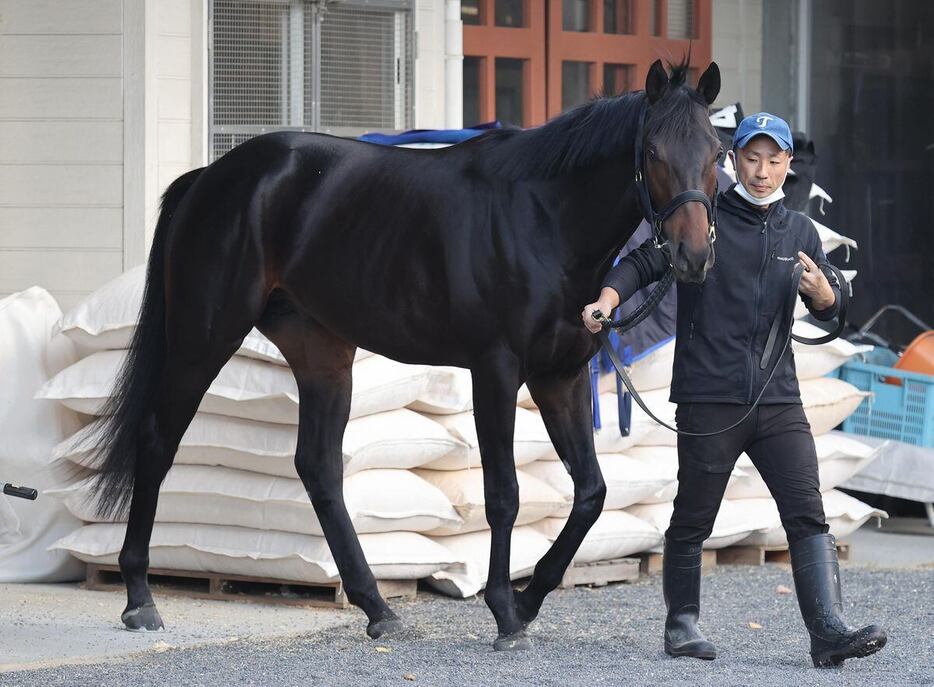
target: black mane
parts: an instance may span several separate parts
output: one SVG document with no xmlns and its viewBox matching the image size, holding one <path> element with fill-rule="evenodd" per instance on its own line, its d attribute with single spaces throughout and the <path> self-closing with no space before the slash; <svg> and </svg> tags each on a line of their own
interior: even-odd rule
<svg viewBox="0 0 934 687">
<path fill-rule="evenodd" d="M 468 143 L 478 163 L 498 175 L 514 180 L 522 178 L 552 178 L 631 150 L 646 99 L 644 90 L 613 96 L 600 96 L 559 115 L 541 126 L 528 129 L 512 128 L 493 130 Z M 645 128 L 645 135 L 680 136 L 697 117 L 699 112 L 706 113 L 707 105 L 700 94 L 686 84 L 689 66 L 686 61 L 672 66 L 668 86 L 663 97 L 653 106 Z"/>
</svg>

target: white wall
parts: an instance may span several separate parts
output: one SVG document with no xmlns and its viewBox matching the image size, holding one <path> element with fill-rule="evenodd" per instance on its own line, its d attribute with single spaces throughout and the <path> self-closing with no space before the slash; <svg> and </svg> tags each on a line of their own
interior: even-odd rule
<svg viewBox="0 0 934 687">
<path fill-rule="evenodd" d="M 416 43 L 414 107 L 414 128 L 444 128 L 448 126 L 459 126 L 462 113 L 458 111 L 457 122 L 452 125 L 449 120 L 446 124 L 445 101 L 446 90 L 445 63 L 446 46 L 445 41 L 445 0 L 416 0 L 414 8 Z"/>
<path fill-rule="evenodd" d="M 746 115 L 762 110 L 762 62 L 763 0 L 713 0 L 712 13 L 712 54 L 721 71 L 722 87 L 715 106 L 723 106 L 740 102 Z"/>
<path fill-rule="evenodd" d="M 0 0 L 0 297 L 39 284 L 51 291 L 65 308 L 123 269 L 123 97 L 121 0 Z"/>
<path fill-rule="evenodd" d="M 156 31 L 155 78 L 157 94 L 157 186 L 159 196 L 175 178 L 192 168 L 192 4 L 201 0 L 160 0 Z"/>
</svg>

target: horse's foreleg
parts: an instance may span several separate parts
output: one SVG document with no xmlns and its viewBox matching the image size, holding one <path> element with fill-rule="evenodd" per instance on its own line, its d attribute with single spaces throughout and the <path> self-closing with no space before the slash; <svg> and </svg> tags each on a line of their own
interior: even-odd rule
<svg viewBox="0 0 934 687">
<path fill-rule="evenodd" d="M 472 370 L 475 420 L 483 469 L 486 517 L 491 529 L 491 549 L 485 599 L 495 618 L 498 629 L 498 636 L 494 644 L 495 650 L 527 649 L 531 646 L 516 611 L 509 573 L 511 539 L 512 529 L 518 513 L 518 484 L 515 470 L 513 448 L 515 417 L 515 396 L 520 383 L 517 361 L 511 355 L 504 354 Z"/>
<path fill-rule="evenodd" d="M 368 565 L 343 499 L 343 463 L 342 440 L 350 412 L 352 389 L 352 370 L 355 348 L 312 321 L 303 319 L 298 314 L 261 324 L 261 329 L 280 349 L 293 369 L 299 389 L 299 427 L 295 466 L 308 494 L 339 572 L 348 601 L 365 611 L 369 621 L 366 633 L 373 639 L 402 629 L 402 623 L 380 595 L 374 575 Z"/>
<path fill-rule="evenodd" d="M 552 441 L 562 461 L 569 471 L 574 483 L 574 504 L 567 522 L 549 550 L 537 564 L 532 578 L 525 590 L 516 595 L 516 606 L 521 619 L 527 624 L 537 616 L 546 595 L 557 587 L 587 533 L 601 513 L 606 493 L 606 487 L 596 459 L 592 430 L 591 393 L 586 369 L 582 369 L 568 377 L 546 377 L 530 378 L 527 383 L 533 398 L 538 406 Z"/>
</svg>

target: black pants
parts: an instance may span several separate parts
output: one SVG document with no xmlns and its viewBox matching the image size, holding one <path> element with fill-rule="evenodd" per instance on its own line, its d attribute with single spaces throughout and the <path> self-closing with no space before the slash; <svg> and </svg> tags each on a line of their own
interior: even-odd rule
<svg viewBox="0 0 934 687">
<path fill-rule="evenodd" d="M 740 454 L 745 451 L 761 475 L 776 502 L 789 543 L 827 531 L 820 491 L 816 453 L 810 427 L 801 405 L 793 404 L 759 405 L 737 428 L 712 437 L 678 436 L 679 485 L 670 526 L 666 533 L 668 540 L 699 545 L 709 537 L 733 467 Z M 678 405 L 676 417 L 678 429 L 697 432 L 715 431 L 733 424 L 749 410 L 747 405 L 711 403 L 683 403 Z"/>
</svg>

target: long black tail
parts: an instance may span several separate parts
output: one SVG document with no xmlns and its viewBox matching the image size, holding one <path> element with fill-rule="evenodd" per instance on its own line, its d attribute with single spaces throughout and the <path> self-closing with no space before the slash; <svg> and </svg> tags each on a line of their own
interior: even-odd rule
<svg viewBox="0 0 934 687">
<path fill-rule="evenodd" d="M 147 280 L 137 327 L 126 358 L 117 378 L 113 393 L 103 408 L 101 421 L 95 435 L 98 473 L 92 484 L 97 513 L 103 518 L 126 515 L 132 497 L 141 424 L 151 408 L 165 361 L 166 349 L 165 320 L 165 247 L 169 224 L 176 209 L 183 197 L 205 168 L 198 168 L 180 176 L 166 190 L 162 197 L 160 214 L 155 231 L 147 269 Z"/>
</svg>

